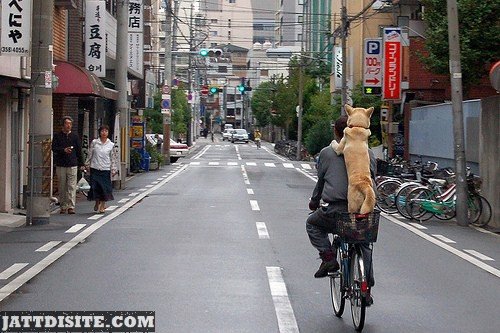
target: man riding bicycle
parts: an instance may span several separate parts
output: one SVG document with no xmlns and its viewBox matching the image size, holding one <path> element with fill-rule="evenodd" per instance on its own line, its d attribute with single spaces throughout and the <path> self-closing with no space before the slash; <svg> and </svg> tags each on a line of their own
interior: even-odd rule
<svg viewBox="0 0 500 333">
<path fill-rule="evenodd" d="M 348 212 L 347 198 L 348 178 L 343 154 L 338 156 L 330 144 L 321 150 L 317 164 L 317 171 L 318 179 L 309 202 L 309 208 L 313 211 L 306 220 L 306 229 L 311 243 L 319 252 L 320 257 L 322 261 L 318 270 L 314 275 L 315 278 L 327 277 L 328 273 L 337 271 L 339 268 L 339 264 L 336 259 L 336 251 L 335 247 L 331 242 L 328 236 L 329 233 L 337 233 L 336 221 L 334 216 L 336 212 Z M 373 273 L 371 262 L 371 250 L 368 244 L 363 244 L 362 247 L 367 259 L 365 263 L 369 277 L 369 281 L 370 287 L 374 285 Z M 347 125 L 347 116 L 342 116 L 335 122 L 334 129 L 334 135 L 339 142 L 343 136 L 344 129 Z M 372 151 L 369 150 L 370 160 L 370 167 L 372 178 L 375 174 L 376 168 L 376 160 Z M 321 199 L 326 205 L 320 205 Z"/>
</svg>

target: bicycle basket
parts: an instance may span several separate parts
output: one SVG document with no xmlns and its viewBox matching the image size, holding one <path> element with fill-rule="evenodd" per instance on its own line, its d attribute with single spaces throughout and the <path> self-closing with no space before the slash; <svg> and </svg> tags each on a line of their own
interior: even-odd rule
<svg viewBox="0 0 500 333">
<path fill-rule="evenodd" d="M 353 214 L 346 212 L 341 212 L 337 213 L 337 222 L 338 234 L 343 241 L 349 243 L 372 242 L 376 242 L 378 234 L 379 221 L 380 217 L 380 211 L 375 210 L 374 212 L 361 216 L 358 214 Z"/>
</svg>

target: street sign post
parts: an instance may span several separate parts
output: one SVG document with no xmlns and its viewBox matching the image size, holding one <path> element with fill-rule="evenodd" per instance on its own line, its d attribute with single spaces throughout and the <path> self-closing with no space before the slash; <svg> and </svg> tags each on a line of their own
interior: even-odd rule
<svg viewBox="0 0 500 333">
<path fill-rule="evenodd" d="M 402 61 L 401 28 L 397 27 L 392 27 L 390 28 L 384 28 L 383 41 L 384 45 L 383 78 L 383 91 L 382 98 L 385 100 L 401 100 L 401 76 L 402 68 L 401 63 Z"/>
<path fill-rule="evenodd" d="M 382 38 L 367 39 L 369 38 L 365 39 L 364 48 L 363 75 L 363 91 L 365 95 L 381 95 L 382 91 Z"/>
</svg>

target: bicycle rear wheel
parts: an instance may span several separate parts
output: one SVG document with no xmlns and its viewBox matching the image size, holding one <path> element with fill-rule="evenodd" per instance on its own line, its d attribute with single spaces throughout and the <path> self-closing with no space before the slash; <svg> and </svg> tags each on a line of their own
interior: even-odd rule
<svg viewBox="0 0 500 333">
<path fill-rule="evenodd" d="M 471 222 L 473 225 L 478 226 L 483 226 L 487 225 L 490 221 L 492 216 L 492 212 L 490 203 L 487 200 L 487 199 L 480 195 L 476 195 L 478 196 L 473 196 L 479 199 L 480 203 L 480 210 L 479 214 L 475 220 Z M 475 201 L 478 199 L 474 200 Z"/>
<path fill-rule="evenodd" d="M 343 286 L 344 282 L 343 277 L 344 275 L 340 253 L 340 250 L 336 249 L 336 256 L 337 260 L 341 265 L 339 271 L 336 272 L 329 275 L 330 279 L 330 292 L 334 314 L 338 317 L 341 317 L 344 311 L 345 303 L 345 290 Z"/>
<path fill-rule="evenodd" d="M 391 214 L 396 213 L 397 209 L 395 205 L 395 196 L 397 190 L 402 183 L 398 180 L 393 179 L 389 179 L 380 183 L 377 187 L 377 199 L 376 204 L 377 208 L 386 213 Z"/>
<path fill-rule="evenodd" d="M 433 213 L 425 209 L 422 203 L 429 200 L 433 200 L 434 198 L 433 192 L 429 189 L 424 187 L 417 187 L 408 193 L 407 198 L 408 201 L 407 206 L 407 211 L 411 217 L 413 219 L 421 221 L 425 221 L 433 217 L 434 215 Z"/>
<path fill-rule="evenodd" d="M 367 284 L 365 275 L 363 274 L 364 270 L 363 261 L 361 253 L 357 250 L 353 252 L 351 259 L 350 279 L 351 295 L 350 299 L 351 305 L 351 311 L 353 323 L 357 331 L 361 331 L 364 327 L 366 307 L 366 296 L 363 296 L 362 291 L 362 285 Z"/>
</svg>

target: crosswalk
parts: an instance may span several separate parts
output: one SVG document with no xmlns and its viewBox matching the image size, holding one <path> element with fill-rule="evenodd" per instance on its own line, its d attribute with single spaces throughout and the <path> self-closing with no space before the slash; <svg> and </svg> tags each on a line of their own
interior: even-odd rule
<svg viewBox="0 0 500 333">
<path fill-rule="evenodd" d="M 240 166 L 242 165 L 252 167 L 256 166 L 257 167 L 262 166 L 270 168 L 280 168 L 291 169 L 300 168 L 306 170 L 313 170 L 314 168 L 313 163 L 301 163 L 299 162 L 295 163 L 285 162 L 287 163 L 265 162 L 236 162 L 232 161 L 228 162 L 212 161 L 192 161 L 186 164 L 193 166 Z"/>
</svg>

